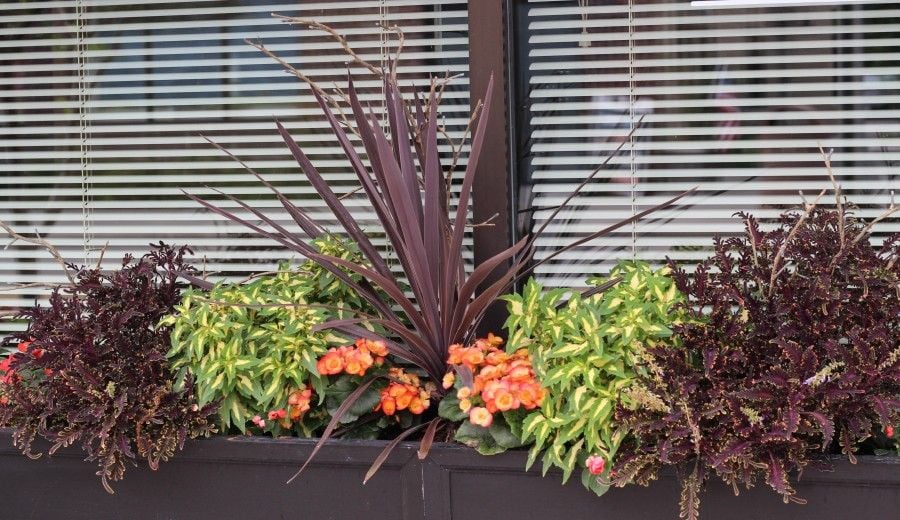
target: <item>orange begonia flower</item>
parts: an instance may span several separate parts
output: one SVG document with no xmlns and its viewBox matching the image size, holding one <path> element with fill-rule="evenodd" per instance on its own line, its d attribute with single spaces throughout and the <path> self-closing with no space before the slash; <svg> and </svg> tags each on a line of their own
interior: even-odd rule
<svg viewBox="0 0 900 520">
<path fill-rule="evenodd" d="M 454 372 L 448 372 L 443 376 L 442 385 L 443 389 L 448 389 L 452 387 L 455 382 L 455 376 Z"/>
<path fill-rule="evenodd" d="M 493 420 L 493 416 L 485 407 L 473 407 L 469 412 L 469 419 L 471 423 L 485 428 L 490 426 Z"/>
<path fill-rule="evenodd" d="M 494 402 L 498 410 L 503 411 L 507 411 L 513 409 L 515 404 L 516 400 L 512 393 L 502 390 L 497 393 Z"/>
</svg>

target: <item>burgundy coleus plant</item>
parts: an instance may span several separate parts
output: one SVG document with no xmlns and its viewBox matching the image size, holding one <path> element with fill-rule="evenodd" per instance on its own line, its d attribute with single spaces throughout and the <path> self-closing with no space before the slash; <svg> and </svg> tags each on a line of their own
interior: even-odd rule
<svg viewBox="0 0 900 520">
<path fill-rule="evenodd" d="M 207 419 L 216 406 L 197 407 L 190 381 L 182 391 L 174 391 L 168 361 L 170 327 L 156 326 L 180 299 L 179 273 L 194 272 L 185 261 L 186 248 L 175 249 L 161 244 L 141 258 L 124 257 L 121 269 L 107 272 L 68 265 L 73 284 L 53 290 L 48 305 L 25 309 L 19 316 L 29 321 L 27 330 L 9 339 L 19 340 L 19 349 L 0 365 L 3 377 L 0 387 L 0 424 L 12 428 L 15 445 L 33 459 L 41 455 L 32 452 L 34 441 L 38 436 L 50 442 L 49 452 L 78 443 L 86 453 L 88 460 L 96 463 L 103 486 L 112 494 L 111 482 L 122 478 L 127 464 L 143 459 L 154 469 L 178 450 L 187 438 L 208 434 L 215 428 Z"/>
<path fill-rule="evenodd" d="M 280 121 L 275 126 L 306 177 L 325 202 L 349 238 L 357 243 L 368 265 L 362 265 L 319 253 L 308 244 L 308 238 L 324 228 L 251 169 L 275 194 L 300 230 L 289 230 L 259 210 L 239 200 L 228 197 L 260 220 L 260 224 L 193 195 L 189 196 L 211 210 L 241 224 L 317 262 L 355 290 L 373 307 L 379 316 L 339 320 L 325 325 L 350 336 L 385 341 L 391 354 L 421 369 L 431 379 L 438 382 L 451 368 L 447 362 L 450 345 L 470 343 L 489 306 L 518 279 L 567 250 L 607 234 L 658 209 L 670 206 L 683 195 L 591 234 L 542 258 L 539 262 L 532 262 L 535 241 L 547 225 L 468 272 L 463 257 L 463 239 L 467 226 L 472 187 L 487 128 L 486 117 L 473 117 L 471 148 L 457 195 L 452 194 L 438 150 L 440 89 L 432 88 L 423 100 L 417 94 L 405 100 L 393 70 L 381 72 L 389 132 L 385 132 L 373 111 L 362 106 L 351 77 L 345 93 L 351 115 L 348 121 L 340 111 L 336 116 L 330 102 L 313 82 L 311 89 L 343 150 L 387 238 L 399 269 L 391 270 L 385 252 L 378 249 Z M 350 396 L 325 430 L 319 445 L 332 434 L 342 414 L 369 386 L 364 383 Z M 431 443 L 440 420 L 435 418 L 424 431 L 423 450 Z M 549 217 L 548 222 L 598 174 L 599 168 Z M 481 114 L 490 114 L 492 82 L 484 96 Z M 365 150 L 364 157 L 356 152 L 350 135 L 358 136 Z M 381 337 L 362 324 L 373 324 L 389 332 Z M 353 281 L 345 270 L 360 275 L 364 281 Z M 485 283 L 493 273 L 495 282 Z"/>
<path fill-rule="evenodd" d="M 896 420 L 900 405 L 900 236 L 895 235 L 876 248 L 870 244 L 872 226 L 848 213 L 839 193 L 837 210 L 807 205 L 803 211 L 785 213 L 775 229 L 764 232 L 755 218 L 742 214 L 747 226 L 744 236 L 716 239 L 715 254 L 691 273 L 676 268 L 674 275 L 679 289 L 690 298 L 689 308 L 692 318 L 675 330 L 683 347 L 647 351 L 650 374 L 639 382 L 642 404 L 634 409 L 619 407 L 616 416 L 632 430 L 634 437 L 621 448 L 615 469 L 615 484 L 648 483 L 662 466 L 677 466 L 685 472 L 681 514 L 689 519 L 697 516 L 701 484 L 713 473 L 734 486 L 762 480 L 788 501 L 799 502 L 788 476 L 826 453 L 841 451 L 853 461 L 855 445 Z"/>
</svg>

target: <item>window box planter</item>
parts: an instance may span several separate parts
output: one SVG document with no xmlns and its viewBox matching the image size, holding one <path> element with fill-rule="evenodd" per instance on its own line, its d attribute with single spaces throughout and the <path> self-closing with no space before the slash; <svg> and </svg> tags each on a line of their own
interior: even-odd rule
<svg viewBox="0 0 900 520">
<path fill-rule="evenodd" d="M 673 474 L 668 474 L 648 488 L 634 487 L 615 489 L 602 498 L 595 497 L 574 481 L 561 487 L 558 473 L 543 479 L 538 471 L 523 472 L 525 454 L 517 451 L 486 458 L 459 444 L 435 444 L 428 460 L 418 461 L 415 442 L 397 447 L 377 475 L 366 485 L 361 484 L 365 471 L 384 446 L 385 442 L 333 441 L 324 447 L 306 473 L 289 487 L 284 484 L 314 445 L 314 441 L 223 437 L 189 442 L 184 450 L 154 473 L 145 467 L 129 468 L 125 480 L 115 484 L 116 495 L 109 495 L 102 489 L 91 465 L 83 462 L 80 450 L 63 450 L 53 457 L 30 462 L 12 447 L 9 432 L 0 432 L 0 484 L 4 492 L 3 518 L 77 519 L 131 519 L 314 518 L 318 520 L 362 518 L 413 519 L 629 518 L 676 520 L 679 486 Z M 862 457 L 855 466 L 842 459 L 834 462 L 834 471 L 806 471 L 798 486 L 799 496 L 810 500 L 807 505 L 784 505 L 778 496 L 761 486 L 734 497 L 730 489 L 716 482 L 709 485 L 702 499 L 702 518 L 823 520 L 895 518 L 900 505 L 900 459 L 889 457 Z"/>
</svg>

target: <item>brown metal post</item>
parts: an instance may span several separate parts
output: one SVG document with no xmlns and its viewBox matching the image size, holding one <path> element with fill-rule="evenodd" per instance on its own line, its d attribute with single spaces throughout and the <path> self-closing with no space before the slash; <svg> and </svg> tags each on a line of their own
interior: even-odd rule
<svg viewBox="0 0 900 520">
<path fill-rule="evenodd" d="M 473 206 L 474 222 L 481 223 L 490 220 L 491 225 L 474 227 L 474 257 L 476 265 L 514 244 L 513 214 L 516 205 L 513 196 L 514 163 L 511 159 L 511 132 L 510 89 L 511 65 L 509 43 L 509 9 L 511 0 L 468 0 L 470 58 L 469 62 L 471 103 L 473 109 L 486 92 L 490 77 L 494 78 L 493 99 L 490 113 L 481 115 L 488 118 L 486 137 L 473 184 Z M 482 324 L 482 333 L 489 331 L 498 332 L 505 319 L 505 307 L 495 303 Z M 492 277 L 485 281 L 486 286 L 497 279 Z"/>
</svg>

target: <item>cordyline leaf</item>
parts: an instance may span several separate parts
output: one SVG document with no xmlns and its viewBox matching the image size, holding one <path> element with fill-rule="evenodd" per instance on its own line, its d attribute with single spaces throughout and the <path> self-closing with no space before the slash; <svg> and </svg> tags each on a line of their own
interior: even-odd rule
<svg viewBox="0 0 900 520">
<path fill-rule="evenodd" d="M 482 291 L 466 309 L 466 310 L 457 333 L 461 335 L 466 334 L 464 343 L 469 341 L 476 331 L 476 326 L 481 320 L 487 311 L 491 303 L 495 301 L 498 297 L 510 287 L 515 280 L 516 273 L 521 271 L 523 264 L 522 259 L 509 269 L 494 282 Z M 468 323 L 468 328 L 468 333 L 465 329 Z"/>
<path fill-rule="evenodd" d="M 435 437 L 438 427 L 443 423 L 442 418 L 438 417 L 430 421 L 421 441 L 420 446 L 417 452 L 418 458 L 423 461 L 429 453 Z"/>
<path fill-rule="evenodd" d="M 431 423 L 423 423 L 407 429 L 395 438 L 389 442 L 376 458 L 364 477 L 363 484 L 365 485 L 378 471 L 392 451 L 405 439 L 423 427 Z"/>
<path fill-rule="evenodd" d="M 399 287 L 392 285 L 392 281 L 366 268 L 340 258 L 316 254 L 309 256 L 313 261 L 322 258 L 351 270 L 373 281 L 393 298 L 395 302 L 401 306 L 420 331 L 428 331 L 427 325 L 421 323 L 421 317 L 416 311 L 415 305 L 405 296 Z M 446 361 L 430 348 L 425 354 L 430 363 L 424 367 L 435 380 L 440 379 Z"/>
<path fill-rule="evenodd" d="M 302 247 L 306 246 L 305 242 L 282 226 L 276 221 L 266 216 L 265 214 L 249 205 L 237 198 L 216 188 L 208 187 L 213 191 L 231 200 L 255 215 L 278 232 L 284 237 L 294 243 Z"/>
<path fill-rule="evenodd" d="M 638 127 L 636 126 L 628 135 L 626 139 L 623 139 L 617 147 L 605 158 L 603 162 L 594 169 L 591 174 L 586 177 L 566 199 L 563 203 L 555 207 L 553 212 L 538 229 L 533 235 L 529 244 L 532 246 L 558 214 L 597 176 L 622 149 L 632 136 Z"/>
<path fill-rule="evenodd" d="M 592 233 L 558 249 L 544 258 L 530 266 L 516 278 L 518 279 L 561 254 L 590 241 L 608 234 L 633 222 L 635 222 L 652 213 L 669 207 L 682 198 L 696 191 L 698 187 L 694 187 L 662 203 L 640 212 L 626 219 L 620 221 L 601 230 Z"/>
<path fill-rule="evenodd" d="M 598 294 L 602 293 L 618 284 L 622 279 L 621 277 L 615 277 L 597 286 L 591 288 L 584 291 L 580 294 L 581 298 L 586 299 Z M 560 303 L 557 308 L 562 308 L 566 303 Z"/>
<path fill-rule="evenodd" d="M 386 75 L 383 79 L 383 87 L 388 99 L 388 114 L 395 147 L 402 177 L 409 193 L 410 200 L 416 202 L 413 207 L 417 214 L 417 221 L 423 223 L 423 215 L 422 206 L 418 203 L 420 199 L 419 186 L 415 163 L 410 149 L 413 139 L 408 125 L 407 116 L 402 96 L 396 83 L 390 81 L 390 77 Z"/>
<path fill-rule="evenodd" d="M 217 143 L 205 136 L 201 136 L 208 142 L 237 162 L 273 192 L 282 204 L 285 209 L 302 230 L 312 239 L 318 238 L 324 234 L 324 229 L 313 221 L 270 183 L 242 160 Z"/>
<path fill-rule="evenodd" d="M 445 267 L 444 273 L 445 281 L 442 298 L 445 310 L 449 308 L 453 297 L 453 292 L 458 288 L 447 281 L 453 279 L 454 273 L 461 269 L 463 263 L 461 249 L 468 209 L 468 204 L 474 180 L 474 176 L 484 141 L 487 125 L 487 115 L 490 111 L 493 88 L 493 74 L 489 81 L 481 113 L 475 132 L 472 137 L 471 148 L 459 195 L 455 219 L 452 230 L 451 240 L 447 249 L 448 258 Z"/>
<path fill-rule="evenodd" d="M 404 229 L 391 195 L 392 191 L 386 179 L 391 178 L 390 173 L 385 171 L 380 160 L 381 154 L 390 152 L 379 148 L 380 140 L 376 137 L 373 125 L 381 131 L 376 120 L 371 126 L 359 101 L 351 80 L 349 90 L 349 97 L 361 136 L 376 178 L 381 186 L 381 191 L 375 186 L 364 167 L 358 166 L 354 150 L 333 115 L 323 106 L 335 132 L 341 137 L 342 144 L 354 164 L 354 168 L 378 216 L 384 230 L 392 244 L 400 262 L 408 276 L 411 287 L 417 298 L 422 301 L 422 288 L 417 281 L 422 274 L 422 269 L 412 264 L 423 249 L 411 247 L 404 240 Z M 425 317 L 435 329 L 429 340 L 433 343 L 440 343 L 436 335 L 439 330 L 435 325 L 441 320 L 437 313 L 440 304 L 431 295 L 427 300 L 430 311 Z M 433 265 L 424 267 L 425 273 L 431 273 L 432 277 L 440 271 Z M 418 275 L 413 273 L 418 270 Z"/>
<path fill-rule="evenodd" d="M 402 243 L 393 222 L 393 216 L 388 210 L 387 202 L 389 194 L 380 192 L 378 186 L 385 186 L 380 170 L 376 168 L 377 148 L 363 108 L 359 102 L 351 77 L 349 78 L 348 94 L 357 124 L 358 129 L 378 183 L 377 187 L 362 160 L 356 152 L 354 147 L 324 99 L 317 95 L 317 99 L 335 135 L 339 141 L 371 203 L 389 239 L 396 249 Z M 398 255 L 406 251 L 398 250 Z"/>
<path fill-rule="evenodd" d="M 299 477 L 332 434 L 340 423 L 340 420 L 353 405 L 378 378 L 371 378 L 361 384 L 351 393 L 347 397 L 336 410 L 319 440 L 305 462 L 301 467 L 285 484 L 291 484 L 295 479 Z"/>
<path fill-rule="evenodd" d="M 343 204 L 340 199 L 331 189 L 289 133 L 280 122 L 276 120 L 278 130 L 298 164 L 302 169 L 311 183 L 357 245 L 379 272 L 386 276 L 391 276 L 390 271 L 383 259 L 369 239 Z"/>
<path fill-rule="evenodd" d="M 425 129 L 425 152 L 422 168 L 424 180 L 424 237 L 425 253 L 428 257 L 428 262 L 431 267 L 432 284 L 436 288 L 440 287 L 440 275 L 443 271 L 445 250 L 443 238 L 449 225 L 444 195 L 445 186 L 438 154 L 437 137 L 437 120 L 436 107 L 432 103 Z M 417 109 L 422 109 L 417 101 Z M 442 299 L 439 304 L 447 304 Z M 441 307 L 441 311 L 446 311 L 446 307 Z"/>
<path fill-rule="evenodd" d="M 185 195 L 211 210 L 235 222 L 240 223 L 261 235 L 283 244 L 286 248 L 299 252 L 311 259 L 313 255 L 321 256 L 315 249 L 302 241 L 296 242 L 286 240 L 279 234 L 268 231 L 228 211 L 218 207 L 192 194 L 183 191 Z M 382 313 L 391 314 L 390 310 L 377 293 L 366 286 L 352 280 L 345 272 L 324 257 L 317 263 L 355 290 Z"/>
<path fill-rule="evenodd" d="M 468 278 L 459 290 L 458 299 L 458 304 L 454 311 L 453 317 L 451 323 L 451 329 L 458 335 L 464 332 L 459 328 L 465 326 L 462 313 L 466 311 L 467 307 L 471 308 L 469 304 L 470 299 L 482 282 L 504 262 L 518 254 L 527 243 L 527 238 L 523 238 L 516 244 L 502 252 L 497 254 L 481 263 Z M 473 311 L 477 312 L 478 308 Z"/>
<path fill-rule="evenodd" d="M 194 275 L 186 271 L 179 271 L 178 275 L 189 282 L 194 286 L 202 290 L 208 291 L 215 287 L 215 284 Z"/>
<path fill-rule="evenodd" d="M 374 114 L 370 112 L 369 117 L 378 150 L 379 157 L 386 181 L 386 190 L 391 194 L 392 210 L 401 240 L 400 248 L 406 251 L 404 269 L 408 283 L 420 305 L 419 315 L 431 326 L 422 330 L 433 343 L 440 345 L 440 338 L 436 335 L 440 328 L 440 316 L 437 312 L 436 296 L 430 282 L 429 266 L 425 265 L 426 257 L 421 254 L 424 248 L 418 214 L 415 208 L 421 203 L 417 200 L 411 200 L 403 183 L 404 178 L 391 151 L 389 142 L 378 124 Z M 395 135 L 395 141 L 399 140 Z"/>
</svg>

